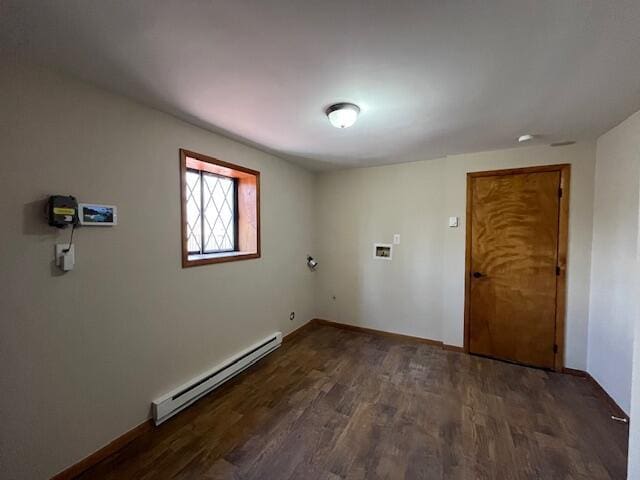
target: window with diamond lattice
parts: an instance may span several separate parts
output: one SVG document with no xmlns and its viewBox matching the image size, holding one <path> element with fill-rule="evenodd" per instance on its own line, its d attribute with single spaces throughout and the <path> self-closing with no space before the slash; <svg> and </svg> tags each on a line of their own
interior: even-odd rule
<svg viewBox="0 0 640 480">
<path fill-rule="evenodd" d="M 186 176 L 188 250 L 190 254 L 205 254 L 235 251 L 236 242 L 236 223 L 235 219 L 236 205 L 236 184 L 235 179 L 197 170 L 188 170 Z"/>
<path fill-rule="evenodd" d="M 180 149 L 182 205 L 182 267 L 187 267 L 239 260 L 260 258 L 260 211 L 259 206 L 260 180 L 260 172 L 183 149 Z"/>
</svg>

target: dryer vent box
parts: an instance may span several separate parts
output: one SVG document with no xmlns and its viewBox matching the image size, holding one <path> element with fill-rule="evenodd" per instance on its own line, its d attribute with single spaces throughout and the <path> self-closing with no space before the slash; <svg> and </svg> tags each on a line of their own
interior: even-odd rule
<svg viewBox="0 0 640 480">
<path fill-rule="evenodd" d="M 375 243 L 374 246 L 374 258 L 379 259 L 388 260 L 392 260 L 392 244 L 385 244 Z"/>
</svg>

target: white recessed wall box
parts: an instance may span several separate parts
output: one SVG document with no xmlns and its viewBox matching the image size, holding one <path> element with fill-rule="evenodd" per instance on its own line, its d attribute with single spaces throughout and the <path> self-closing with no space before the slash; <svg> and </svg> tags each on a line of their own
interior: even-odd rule
<svg viewBox="0 0 640 480">
<path fill-rule="evenodd" d="M 390 244 L 375 243 L 374 246 L 373 255 L 375 259 L 390 260 L 392 259 L 392 245 Z"/>
</svg>

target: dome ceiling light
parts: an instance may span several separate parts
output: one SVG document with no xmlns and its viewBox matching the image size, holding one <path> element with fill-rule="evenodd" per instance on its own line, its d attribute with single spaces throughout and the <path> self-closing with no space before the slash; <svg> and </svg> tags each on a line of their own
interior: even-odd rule
<svg viewBox="0 0 640 480">
<path fill-rule="evenodd" d="M 327 107 L 326 114 L 331 124 L 337 128 L 347 128 L 353 125 L 357 120 L 360 109 L 357 105 L 350 103 L 338 103 Z"/>
</svg>

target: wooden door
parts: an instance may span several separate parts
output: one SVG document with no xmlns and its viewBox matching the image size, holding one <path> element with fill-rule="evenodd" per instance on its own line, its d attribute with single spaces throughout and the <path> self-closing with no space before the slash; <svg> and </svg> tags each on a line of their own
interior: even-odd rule
<svg viewBox="0 0 640 480">
<path fill-rule="evenodd" d="M 467 224 L 467 348 L 469 352 L 539 367 L 560 368 L 561 360 L 558 356 L 564 331 L 558 320 L 563 321 L 564 295 L 564 275 L 566 244 L 566 225 L 568 209 L 566 181 L 568 166 L 554 166 L 469 174 Z"/>
</svg>

